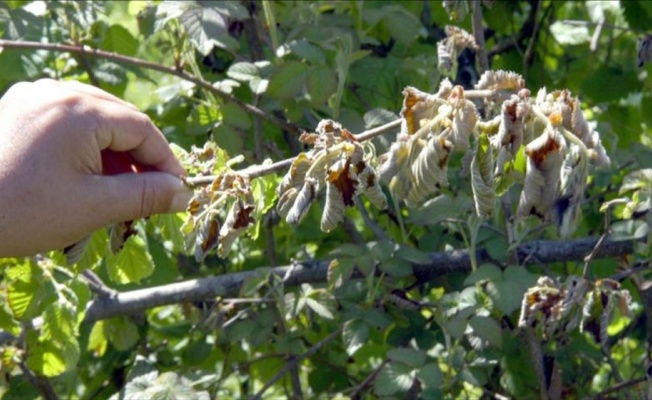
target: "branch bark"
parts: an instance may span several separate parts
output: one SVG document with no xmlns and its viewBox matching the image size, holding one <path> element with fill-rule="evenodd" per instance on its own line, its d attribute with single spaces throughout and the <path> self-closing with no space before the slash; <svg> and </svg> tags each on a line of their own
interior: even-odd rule
<svg viewBox="0 0 652 400">
<path fill-rule="evenodd" d="M 321 261 L 311 261 L 290 266 L 274 267 L 191 280 L 154 287 L 119 293 L 109 297 L 97 298 L 90 303 L 86 311 L 85 321 L 92 322 L 118 316 L 128 315 L 158 306 L 213 299 L 217 297 L 233 297 L 237 295 L 241 287 L 246 280 L 268 272 L 287 278 L 285 284 L 291 286 L 298 286 L 303 283 L 326 283 L 329 260 Z M 563 261 L 581 261 L 595 249 L 598 238 L 590 237 L 563 241 L 539 240 L 526 243 L 518 247 L 515 252 L 520 265 L 545 264 Z M 431 263 L 427 265 L 413 265 L 414 276 L 421 282 L 430 281 L 447 274 L 471 271 L 471 262 L 468 250 L 455 250 L 430 254 Z M 594 255 L 595 259 L 626 255 L 634 252 L 634 240 L 615 241 L 606 239 Z M 493 262 L 486 249 L 480 249 L 475 253 L 478 264 Z"/>
</svg>

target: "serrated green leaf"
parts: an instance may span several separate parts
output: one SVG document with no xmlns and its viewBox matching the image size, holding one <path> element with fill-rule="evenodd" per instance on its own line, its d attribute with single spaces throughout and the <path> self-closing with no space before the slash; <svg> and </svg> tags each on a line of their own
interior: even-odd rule
<svg viewBox="0 0 652 400">
<path fill-rule="evenodd" d="M 347 321 L 344 325 L 342 334 L 347 353 L 350 357 L 357 352 L 363 345 L 367 341 L 369 333 L 369 327 L 364 321 L 355 319 Z"/>
<path fill-rule="evenodd" d="M 428 253 L 421 251 L 410 246 L 404 245 L 400 245 L 395 253 L 395 257 L 398 257 L 418 265 L 428 265 L 432 263 L 432 261 Z"/>
<path fill-rule="evenodd" d="M 161 238 L 165 241 L 171 242 L 173 252 L 178 253 L 182 252 L 185 246 L 185 237 L 182 232 L 182 227 L 189 217 L 188 213 L 182 212 L 184 213 L 174 213 L 160 214 L 150 217 L 149 222 L 158 228 Z"/>
<path fill-rule="evenodd" d="M 92 234 L 81 257 L 78 262 L 73 265 L 72 268 L 74 272 L 79 273 L 86 269 L 95 269 L 100 263 L 106 255 L 107 251 L 108 235 L 106 229 L 100 229 Z"/>
<path fill-rule="evenodd" d="M 205 56 L 211 52 L 214 46 L 221 47 L 233 51 L 237 51 L 239 47 L 239 43 L 228 34 L 228 22 L 219 5 L 193 3 L 192 6 L 188 6 L 179 19 L 186 29 L 191 43 L 193 43 L 199 52 Z"/>
<path fill-rule="evenodd" d="M 379 265 L 380 269 L 384 272 L 391 276 L 398 278 L 408 276 L 413 273 L 413 269 L 412 265 L 409 261 L 402 258 L 396 257 L 392 257 L 391 259 Z"/>
<path fill-rule="evenodd" d="M 355 266 L 355 260 L 350 258 L 342 258 L 333 260 L 329 263 L 327 278 L 330 285 L 335 288 L 342 286 L 344 282 L 348 281 L 351 276 Z"/>
<path fill-rule="evenodd" d="M 361 255 L 361 253 L 368 253 L 367 247 L 348 243 L 344 243 L 336 248 L 330 252 L 330 256 L 338 258 L 345 257 L 355 257 Z"/>
<path fill-rule="evenodd" d="M 306 79 L 306 73 L 308 69 L 307 65 L 297 61 L 288 61 L 278 66 L 269 79 L 269 84 L 267 90 L 267 94 L 280 100 L 288 100 L 292 99 L 300 92 L 304 85 Z"/>
<path fill-rule="evenodd" d="M 127 317 L 117 317 L 105 321 L 103 327 L 105 336 L 116 349 L 120 351 L 125 351 L 130 349 L 138 343 L 139 335 L 137 326 Z"/>
<path fill-rule="evenodd" d="M 492 300 L 496 308 L 506 315 L 509 315 L 516 310 L 520 308 L 524 292 L 519 289 L 521 288 L 515 288 L 514 282 L 500 281 L 488 282 L 486 289 L 487 293 Z"/>
<path fill-rule="evenodd" d="M 76 366 L 80 356 L 79 346 L 75 337 L 69 337 L 64 340 L 54 341 L 56 340 L 47 340 L 31 345 L 27 360 L 27 364 L 33 371 L 44 375 L 48 377 L 53 377 L 72 369 Z"/>
<path fill-rule="evenodd" d="M 123 284 L 137 282 L 144 278 L 148 277 L 154 271 L 154 264 L 151 255 L 147 249 L 147 244 L 139 233 L 130 237 L 126 242 L 123 249 L 117 255 L 109 254 L 106 258 L 106 266 L 108 274 L 111 280 L 117 283 Z"/>
<path fill-rule="evenodd" d="M 230 66 L 227 72 L 227 76 L 231 78 L 239 81 L 248 82 L 254 79 L 261 77 L 259 68 L 255 64 L 248 62 L 237 62 Z"/>
<path fill-rule="evenodd" d="M 7 302 L 15 318 L 22 321 L 30 320 L 38 315 L 38 310 L 44 294 L 40 283 L 34 280 L 34 281 L 25 282 L 21 280 L 13 282 L 6 288 L 7 296 Z"/>
<path fill-rule="evenodd" d="M 402 363 L 414 369 L 419 369 L 425 364 L 426 360 L 426 356 L 425 352 L 412 348 L 394 348 L 387 353 L 388 358 L 393 362 L 397 362 Z"/>
<path fill-rule="evenodd" d="M 645 188 L 652 191 L 652 169 L 647 168 L 645 169 L 641 169 L 628 174 L 623 178 L 623 181 L 619 190 L 619 196 L 628 191 L 637 190 Z"/>
<path fill-rule="evenodd" d="M 327 319 L 333 319 L 334 315 L 327 305 L 320 302 L 312 298 L 306 298 L 306 305 L 312 310 L 320 316 Z"/>
<path fill-rule="evenodd" d="M 492 346 L 501 350 L 503 344 L 502 331 L 499 323 L 494 319 L 490 317 L 480 316 L 473 316 L 469 321 L 469 325 L 474 330 L 474 335 L 488 342 Z"/>
<path fill-rule="evenodd" d="M 384 366 L 374 381 L 374 392 L 380 396 L 390 396 L 399 393 L 407 392 L 413 384 L 414 376 L 414 372 L 412 368 L 402 363 L 397 363 L 391 362 Z"/>
<path fill-rule="evenodd" d="M 375 108 L 368 111 L 364 114 L 363 118 L 365 122 L 365 128 L 370 129 L 374 127 L 383 125 L 394 121 L 398 119 L 398 115 L 391 111 L 385 109 L 379 108 Z"/>
<path fill-rule="evenodd" d="M 443 375 L 439 366 L 437 363 L 428 363 L 419 369 L 416 375 L 424 384 L 424 389 L 433 388 L 439 389 L 442 384 Z"/>
<path fill-rule="evenodd" d="M 323 50 L 304 39 L 300 39 L 298 40 L 293 40 L 280 46 L 277 50 L 277 56 L 281 58 L 289 54 L 293 54 L 300 58 L 304 59 L 314 65 L 324 65 L 326 60 Z"/>
<path fill-rule="evenodd" d="M 133 56 L 138 52 L 139 43 L 137 39 L 133 37 L 129 31 L 121 25 L 113 24 L 108 28 L 104 34 L 103 41 L 99 43 L 99 48 L 107 51 L 116 53 L 127 56 Z"/>
<path fill-rule="evenodd" d="M 464 281 L 464 286 L 469 286 L 479 282 L 488 281 L 502 280 L 503 274 L 500 268 L 492 264 L 482 264 L 478 269 L 469 275 Z"/>
<path fill-rule="evenodd" d="M 392 324 L 392 319 L 387 313 L 375 308 L 371 308 L 364 312 L 363 319 L 369 326 L 376 327 L 384 330 Z"/>
<path fill-rule="evenodd" d="M 105 334 L 105 321 L 97 321 L 93 326 L 89 335 L 87 350 L 93 352 L 96 357 L 101 357 L 105 354 L 108 344 L 108 339 Z"/>
<path fill-rule="evenodd" d="M 47 340 L 62 341 L 66 340 L 70 337 L 75 337 L 78 335 L 77 326 L 75 322 L 77 319 L 73 311 L 68 308 L 68 307 L 58 303 L 53 303 L 48 306 L 43 314 L 43 325 L 41 329 L 41 340 Z"/>
<path fill-rule="evenodd" d="M 335 74 L 332 69 L 325 66 L 311 68 L 308 74 L 306 84 L 311 104 L 316 107 L 318 107 L 326 103 L 329 98 L 337 91 L 337 79 Z"/>
</svg>

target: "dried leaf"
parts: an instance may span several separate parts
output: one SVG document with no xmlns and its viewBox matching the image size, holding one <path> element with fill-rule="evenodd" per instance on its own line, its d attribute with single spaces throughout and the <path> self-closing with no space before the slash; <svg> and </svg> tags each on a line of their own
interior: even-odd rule
<svg viewBox="0 0 652 400">
<path fill-rule="evenodd" d="M 568 152 L 565 157 L 560 172 L 560 178 L 558 198 L 555 202 L 555 209 L 558 232 L 562 238 L 568 237 L 574 232 L 580 216 L 580 204 L 583 197 L 587 181 L 589 168 L 588 164 L 588 160 L 582 149 L 575 145 L 571 145 Z"/>
<path fill-rule="evenodd" d="M 329 232 L 336 227 L 343 218 L 344 214 L 345 206 L 344 200 L 341 192 L 333 183 L 329 182 L 326 185 L 326 200 L 321 222 L 321 230 L 325 232 Z"/>
<path fill-rule="evenodd" d="M 428 94 L 413 87 L 407 87 L 402 92 L 404 96 L 403 106 L 400 114 L 403 119 L 401 128 L 401 132 L 409 135 L 413 134 L 420 128 L 422 119 L 431 120 L 436 116 L 441 105 L 445 104 L 444 100 L 435 95 Z"/>
<path fill-rule="evenodd" d="M 255 222 L 252 216 L 255 207 L 250 204 L 245 204 L 239 199 L 233 203 L 222 226 L 219 231 L 218 247 L 217 254 L 223 258 L 227 256 L 233 243 L 249 226 Z"/>
<path fill-rule="evenodd" d="M 289 224 L 297 224 L 304 218 L 315 199 L 316 199 L 317 189 L 316 181 L 308 177 L 304 182 L 304 183 L 287 215 L 286 220 Z"/>
<path fill-rule="evenodd" d="M 358 183 L 359 181 L 358 191 L 364 193 L 374 206 L 382 210 L 387 209 L 387 199 L 380 186 L 375 171 L 371 167 L 365 164 L 361 172 L 358 173 L 357 177 Z"/>
<path fill-rule="evenodd" d="M 447 173 L 449 156 L 453 149 L 453 144 L 446 139 L 450 130 L 447 129 L 439 135 L 433 136 L 431 135 L 414 161 L 411 165 L 411 169 L 413 177 L 410 190 L 406 199 L 406 204 L 411 207 L 419 205 L 426 197 L 437 193 L 440 187 L 448 185 L 448 180 Z"/>
<path fill-rule="evenodd" d="M 340 159 L 329 168 L 327 178 L 326 177 L 327 183 L 334 185 L 341 194 L 345 206 L 349 206 L 353 205 L 353 199 L 356 192 L 356 187 L 358 183 L 350 174 L 350 167 L 351 167 L 349 159 Z"/>
<path fill-rule="evenodd" d="M 452 91 L 448 101 L 453 105 L 452 132 L 450 139 L 456 149 L 465 152 L 468 148 L 469 139 L 473 132 L 478 119 L 475 105 L 471 101 L 464 99 L 464 89 L 460 86 L 456 86 Z"/>
<path fill-rule="evenodd" d="M 127 221 L 114 224 L 109 227 L 109 245 L 110 249 L 113 254 L 117 254 L 123 247 L 128 238 L 136 233 L 136 232 L 133 228 L 134 221 Z"/>
<path fill-rule="evenodd" d="M 521 75 L 510 71 L 499 70 L 491 71 L 492 70 L 484 72 L 479 81 L 476 85 L 476 89 L 503 90 L 507 90 L 518 91 L 525 88 L 525 82 Z"/>
<path fill-rule="evenodd" d="M 472 187 L 477 215 L 481 218 L 488 218 L 491 214 L 494 208 L 496 194 L 494 189 L 493 158 L 492 151 L 487 135 L 481 135 L 479 139 L 471 165 L 471 173 Z"/>
<path fill-rule="evenodd" d="M 207 218 L 197 224 L 197 233 L 195 241 L 195 258 L 197 262 L 203 261 L 209 252 L 217 247 L 220 226 L 220 222 L 218 218 L 218 212 L 212 209 Z"/>
<path fill-rule="evenodd" d="M 555 128 L 549 127 L 544 133 L 527 145 L 525 151 L 527 158 L 525 181 L 519 204 L 518 211 L 519 216 L 535 215 L 545 220 L 551 217 L 550 213 L 557 197 L 557 189 L 560 177 L 560 172 L 566 150 L 566 143 L 562 136 Z"/>
</svg>

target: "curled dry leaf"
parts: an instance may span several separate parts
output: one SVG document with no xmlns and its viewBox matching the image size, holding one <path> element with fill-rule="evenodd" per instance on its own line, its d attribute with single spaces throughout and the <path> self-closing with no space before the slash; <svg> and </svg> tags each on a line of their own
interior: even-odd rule
<svg viewBox="0 0 652 400">
<path fill-rule="evenodd" d="M 561 168 L 566 150 L 566 143 L 558 129 L 549 125 L 542 135 L 528 144 L 525 149 L 527 159 L 525 181 L 518 208 L 518 216 L 535 215 L 545 220 L 550 219 L 554 203 L 557 197 L 557 190 Z"/>
<path fill-rule="evenodd" d="M 450 140 L 453 144 L 455 148 L 461 151 L 465 151 L 468 149 L 469 139 L 473 133 L 475 126 L 479 119 L 477 114 L 475 105 L 464 97 L 464 89 L 460 86 L 455 86 L 453 89 L 449 98 L 449 102 L 453 107 L 453 111 L 451 136 Z"/>
<path fill-rule="evenodd" d="M 490 71 L 483 73 L 475 87 L 477 89 L 500 90 L 508 90 L 516 92 L 525 88 L 525 82 L 521 75 L 514 72 L 500 70 Z"/>
<path fill-rule="evenodd" d="M 403 105 L 400 113 L 402 120 L 401 132 L 408 135 L 414 134 L 422 125 L 422 120 L 432 120 L 438 113 L 439 107 L 445 103 L 441 96 L 426 93 L 412 87 L 407 87 L 402 92 L 404 96 Z"/>
<path fill-rule="evenodd" d="M 386 207 L 386 199 L 377 183 L 376 172 L 368 163 L 362 146 L 352 134 L 338 123 L 331 120 L 322 120 L 318 125 L 315 133 L 305 133 L 300 137 L 303 142 L 313 147 L 309 152 L 304 153 L 293 162 L 290 169 L 283 179 L 278 189 L 279 199 L 276 211 L 291 224 L 297 224 L 304 218 L 312 204 L 316 199 L 321 188 L 326 187 L 326 201 L 322 217 L 321 227 L 323 231 L 331 231 L 342 220 L 345 207 L 354 205 L 354 197 L 364 192 L 375 205 Z"/>
<path fill-rule="evenodd" d="M 488 218 L 492 213 L 494 207 L 496 195 L 494 187 L 493 158 L 491 146 L 489 144 L 489 140 L 486 135 L 482 135 L 479 139 L 477 145 L 471 164 L 471 181 L 477 215 L 481 218 Z"/>
<path fill-rule="evenodd" d="M 437 43 L 438 64 L 438 68 L 445 73 L 449 73 L 452 71 L 458 56 L 464 49 L 469 48 L 475 50 L 478 48 L 473 35 L 464 30 L 455 26 L 446 26 L 445 30 L 447 37 Z"/>
<path fill-rule="evenodd" d="M 589 170 L 588 157 L 577 145 L 571 145 L 564 159 L 560 173 L 559 193 L 555 202 L 555 211 L 557 222 L 558 232 L 561 237 L 565 238 L 574 232 L 580 216 L 580 203 L 584 195 Z"/>
<path fill-rule="evenodd" d="M 224 222 L 219 231 L 219 241 L 217 255 L 223 258 L 227 256 L 233 243 L 249 226 L 255 222 L 252 216 L 252 214 L 255 208 L 252 204 L 246 204 L 240 199 L 238 199 L 233 202 Z"/>
</svg>

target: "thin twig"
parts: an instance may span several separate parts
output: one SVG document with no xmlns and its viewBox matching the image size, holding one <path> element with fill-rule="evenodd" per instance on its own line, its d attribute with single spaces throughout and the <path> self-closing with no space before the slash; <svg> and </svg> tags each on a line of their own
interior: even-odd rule
<svg viewBox="0 0 652 400">
<path fill-rule="evenodd" d="M 254 165 L 237 172 L 242 175 L 247 175 L 251 180 L 268 174 L 287 169 L 296 158 L 295 156 L 287 159 L 270 164 L 262 165 Z M 363 132 L 353 136 L 360 142 L 369 140 L 380 135 L 396 130 L 401 125 L 401 120 L 399 119 L 383 125 Z M 210 184 L 215 180 L 216 176 L 212 175 L 210 176 L 203 176 L 187 178 L 186 183 L 191 186 L 197 186 Z"/>
<path fill-rule="evenodd" d="M 616 392 L 631 386 L 634 386 L 646 381 L 646 377 L 639 377 L 631 380 L 619 383 L 609 388 L 604 390 L 592 398 L 595 400 L 599 400 L 607 398 L 607 395 L 612 394 L 610 393 Z"/>
<path fill-rule="evenodd" d="M 585 258 L 585 262 L 582 275 L 583 279 L 587 279 L 589 272 L 591 263 L 600 249 L 607 237 L 609 233 L 610 229 L 610 212 L 609 207 L 605 210 L 604 225 L 604 231 L 593 249 Z"/>
<path fill-rule="evenodd" d="M 326 344 L 338 337 L 342 330 L 342 326 L 314 345 L 304 353 L 288 361 L 283 368 L 274 375 L 252 398 L 252 400 L 262 399 L 263 394 L 289 371 L 292 366 L 296 366 L 309 357 L 321 349 Z"/>
<path fill-rule="evenodd" d="M 24 361 L 23 361 L 18 364 L 21 370 L 31 384 L 40 391 L 43 396 L 46 400 L 57 400 L 58 398 L 52 386 L 49 381 L 45 378 L 34 374 Z"/>
<path fill-rule="evenodd" d="M 480 0 L 475 0 L 473 3 L 472 23 L 473 33 L 477 47 L 476 53 L 478 64 L 478 72 L 480 75 L 489 70 L 489 62 L 486 48 L 483 24 L 482 23 L 482 6 Z"/>
<path fill-rule="evenodd" d="M 248 113 L 256 117 L 263 119 L 297 135 L 305 130 L 295 124 L 278 118 L 223 91 L 218 87 L 183 70 L 158 64 L 144 60 L 115 53 L 103 51 L 85 46 L 78 46 L 53 43 L 47 43 L 24 41 L 0 40 L 0 49 L 33 50 L 42 50 L 58 52 L 65 52 L 87 56 L 101 58 L 124 64 L 136 66 L 142 68 L 153 70 L 178 77 L 194 84 L 216 95 L 226 101 L 234 103 Z"/>
<path fill-rule="evenodd" d="M 386 359 L 371 373 L 357 386 L 354 389 L 349 396 L 350 398 L 355 399 L 359 398 L 360 394 L 377 376 L 385 365 L 386 365 L 391 361 L 388 359 Z"/>
</svg>

